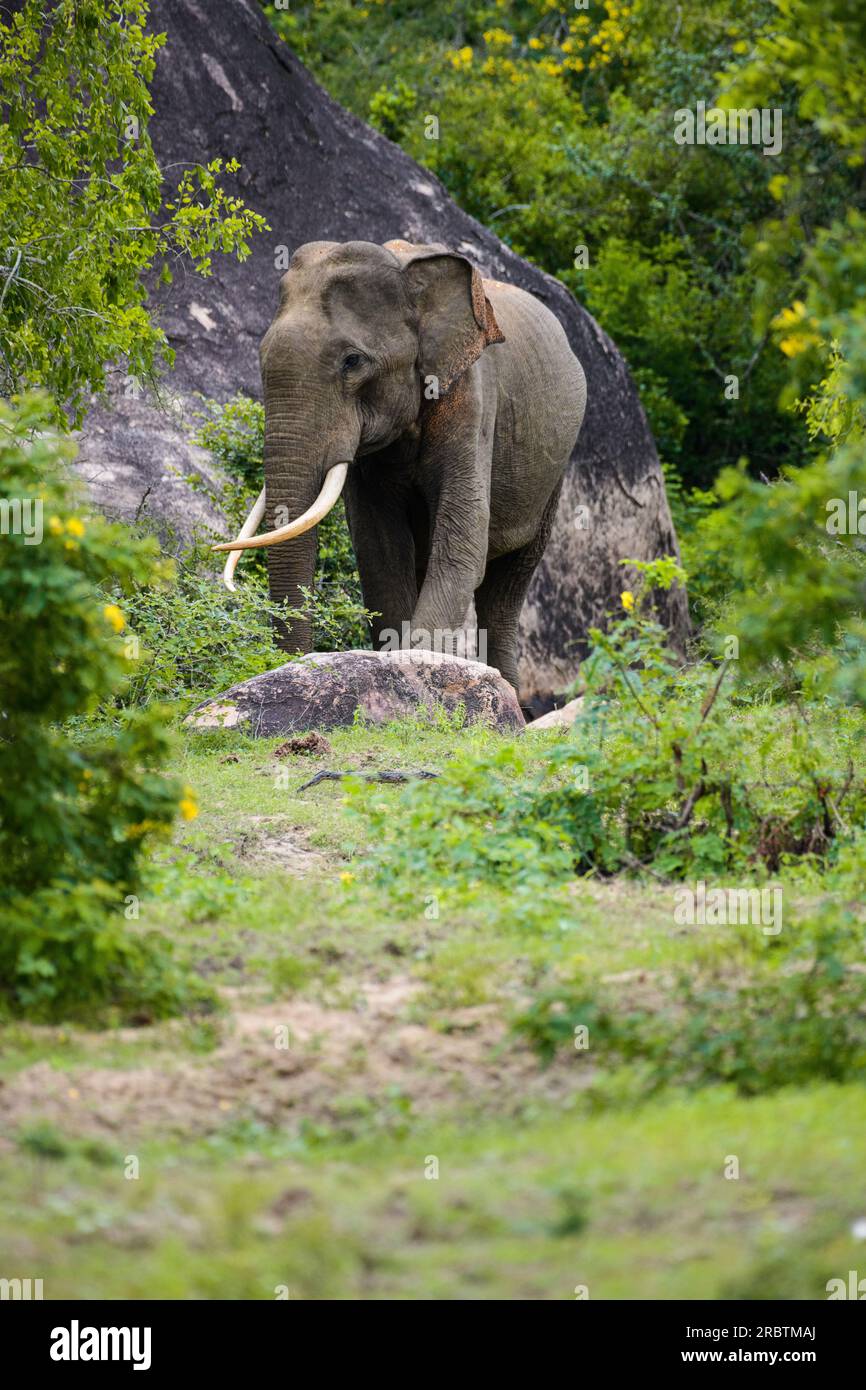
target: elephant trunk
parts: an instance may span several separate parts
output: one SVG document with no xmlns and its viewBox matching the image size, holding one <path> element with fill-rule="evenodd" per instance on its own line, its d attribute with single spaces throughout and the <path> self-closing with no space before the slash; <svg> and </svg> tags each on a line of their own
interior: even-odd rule
<svg viewBox="0 0 866 1390">
<path fill-rule="evenodd" d="M 300 613 L 275 622 L 278 646 L 289 652 L 306 652 L 312 649 L 312 624 L 300 589 L 312 589 L 317 549 L 317 525 L 336 504 L 360 440 L 360 423 L 356 411 L 346 412 L 341 399 L 307 379 L 291 377 L 273 366 L 263 372 L 265 406 L 264 459 L 265 486 L 236 539 L 213 546 L 213 550 L 230 552 L 223 577 L 228 588 L 234 588 L 233 573 L 242 549 L 268 547 L 269 590 L 272 601 Z M 264 534 L 255 534 L 264 517 L 268 528 Z"/>
<path fill-rule="evenodd" d="M 311 408 L 310 394 L 265 380 L 265 416 L 264 463 L 267 530 L 276 529 L 301 515 L 315 502 L 324 473 L 317 462 L 323 444 L 312 423 L 318 412 Z M 268 549 L 269 591 L 272 600 L 291 609 L 304 609 L 300 587 L 312 588 L 317 550 L 317 529 L 313 527 L 296 538 Z M 308 615 L 276 622 L 276 641 L 287 652 L 309 652 L 312 648 L 312 624 Z"/>
</svg>

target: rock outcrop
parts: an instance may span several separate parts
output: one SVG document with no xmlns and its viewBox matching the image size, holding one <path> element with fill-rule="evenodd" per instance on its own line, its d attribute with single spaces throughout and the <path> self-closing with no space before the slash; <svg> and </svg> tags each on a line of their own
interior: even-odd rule
<svg viewBox="0 0 866 1390">
<path fill-rule="evenodd" d="M 535 719 L 526 725 L 526 732 L 542 732 L 552 729 L 571 728 L 583 706 L 583 697 L 576 697 L 559 708 L 555 708 Z"/>
<path fill-rule="evenodd" d="M 216 698 L 203 703 L 184 720 L 193 729 L 238 729 L 259 738 L 353 725 L 358 711 L 368 723 L 382 724 L 438 706 L 453 714 L 461 706 L 469 723 L 484 723 L 501 730 L 522 730 L 525 722 L 514 690 L 496 670 L 473 660 L 416 650 L 383 652 L 365 651 L 313 653 L 235 685 Z"/>
<path fill-rule="evenodd" d="M 458 208 L 436 178 L 329 98 L 271 29 L 255 0 L 232 0 L 219 6 L 219 17 L 199 0 L 151 0 L 151 28 L 168 33 L 152 86 L 151 138 L 163 167 L 235 155 L 241 162 L 235 189 L 250 206 L 265 216 L 272 230 L 253 239 L 252 255 L 243 265 L 228 257 L 215 257 L 211 278 L 177 274 L 172 286 L 153 286 L 150 300 L 177 356 L 166 387 L 182 419 L 146 397 L 131 403 L 121 393 L 112 410 L 97 406 L 85 426 L 81 467 L 100 506 L 125 517 L 138 511 L 187 532 L 193 521 L 217 520 L 199 493 L 184 497 L 177 473 L 199 471 L 201 460 L 188 445 L 199 393 L 224 401 L 238 391 L 259 396 L 258 344 L 274 312 L 281 269 L 297 246 L 316 239 L 440 241 L 470 257 L 484 273 L 515 283 L 542 299 L 561 320 L 588 379 L 588 407 L 549 545 L 532 585 L 520 624 L 522 700 L 546 709 L 550 694 L 567 685 L 583 652 L 586 630 L 619 606 L 623 558 L 649 559 L 677 549 L 656 450 L 633 382 L 617 348 L 563 285 L 513 254 L 496 236 Z M 680 642 L 689 624 L 684 594 L 666 596 L 663 616 Z"/>
</svg>

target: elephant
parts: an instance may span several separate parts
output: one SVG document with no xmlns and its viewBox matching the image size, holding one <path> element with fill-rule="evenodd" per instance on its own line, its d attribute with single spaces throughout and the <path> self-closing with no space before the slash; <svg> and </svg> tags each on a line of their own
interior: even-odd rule
<svg viewBox="0 0 866 1390">
<path fill-rule="evenodd" d="M 315 527 L 345 489 L 346 512 L 365 604 L 375 615 L 372 637 L 377 648 L 408 628 L 413 646 L 435 646 L 436 634 L 458 632 L 474 598 L 478 631 L 486 634 L 486 661 L 516 688 L 518 619 L 528 586 L 550 535 L 564 475 L 583 420 L 586 396 L 585 376 L 558 320 L 540 301 L 515 286 L 483 277 L 466 257 L 440 245 L 393 240 L 381 245 L 363 241 L 307 243 L 296 250 L 281 281 L 279 308 L 261 343 L 260 358 L 265 408 L 264 489 L 236 539 L 213 548 L 230 552 L 223 577 L 229 586 L 241 550 L 267 545 L 270 597 L 302 608 L 299 586 L 312 585 L 316 555 Z M 304 617 L 280 624 L 279 643 L 287 651 L 311 650 L 311 623 Z M 255 534 L 266 512 L 271 529 Z"/>
</svg>

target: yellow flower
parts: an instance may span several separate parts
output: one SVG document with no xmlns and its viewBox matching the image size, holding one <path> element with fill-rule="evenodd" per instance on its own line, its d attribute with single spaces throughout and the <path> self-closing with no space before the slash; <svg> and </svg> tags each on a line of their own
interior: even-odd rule
<svg viewBox="0 0 866 1390">
<path fill-rule="evenodd" d="M 182 818 L 187 821 L 195 820 L 199 813 L 199 808 L 191 788 L 187 786 L 184 789 L 184 794 L 179 803 L 179 808 Z"/>
<path fill-rule="evenodd" d="M 348 884 L 354 881 L 355 877 L 354 873 L 347 871 L 342 871 L 339 876 L 341 882 Z"/>
<path fill-rule="evenodd" d="M 488 46 L 509 47 L 513 44 L 512 36 L 501 28 L 495 28 L 484 31 L 483 37 L 485 42 Z"/>
<path fill-rule="evenodd" d="M 543 49 L 544 45 L 541 39 L 533 36 L 529 39 L 528 44 L 529 48 L 535 50 Z"/>
<path fill-rule="evenodd" d="M 118 606 L 114 604 L 110 604 L 103 607 L 103 615 L 117 634 L 121 633 L 124 629 L 126 625 L 125 618 Z"/>
<path fill-rule="evenodd" d="M 792 358 L 801 354 L 818 341 L 814 335 L 801 333 L 790 335 L 780 341 L 779 346 L 781 350 L 787 357 Z"/>
<path fill-rule="evenodd" d="M 786 335 L 779 343 L 779 347 L 786 356 L 795 357 L 809 348 L 818 344 L 820 340 L 812 328 L 813 321 L 810 317 L 804 303 L 797 299 L 792 306 L 783 310 L 772 321 L 772 327 L 786 330 Z"/>
<path fill-rule="evenodd" d="M 79 547 L 78 542 L 73 540 L 69 540 L 67 539 L 64 543 L 64 548 L 69 551 L 76 551 Z"/>
<path fill-rule="evenodd" d="M 473 56 L 473 49 L 468 45 L 455 52 L 448 55 L 452 66 L 459 70 L 467 68 L 471 65 Z"/>
<path fill-rule="evenodd" d="M 55 515 L 49 519 L 49 531 L 54 535 L 59 535 L 63 533 L 64 528 L 61 519 Z"/>
<path fill-rule="evenodd" d="M 71 517 L 66 524 L 66 529 L 72 536 L 81 537 L 85 534 L 85 525 L 78 517 Z"/>
<path fill-rule="evenodd" d="M 634 607 L 635 600 L 633 593 L 630 591 L 623 591 L 621 594 L 621 603 L 623 608 L 629 613 Z"/>
</svg>

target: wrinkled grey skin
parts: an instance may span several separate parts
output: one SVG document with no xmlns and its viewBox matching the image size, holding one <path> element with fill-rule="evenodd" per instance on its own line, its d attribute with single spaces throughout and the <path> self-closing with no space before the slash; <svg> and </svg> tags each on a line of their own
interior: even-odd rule
<svg viewBox="0 0 866 1390">
<path fill-rule="evenodd" d="M 479 629 L 487 631 L 487 661 L 517 685 L 517 622 L 528 584 L 548 538 L 564 473 L 584 415 L 585 377 L 557 319 L 542 304 L 518 288 L 482 278 L 466 259 L 445 249 L 396 241 L 383 247 L 368 242 L 311 242 L 298 250 L 280 284 L 280 307 L 261 344 L 265 412 L 266 529 L 271 529 L 302 514 L 315 500 L 330 465 L 351 461 L 344 496 L 366 607 L 382 615 L 374 624 L 374 643 L 406 621 L 425 633 L 459 629 L 474 595 Z M 298 585 L 312 585 L 316 551 L 315 530 L 268 550 L 271 597 L 299 605 Z M 286 650 L 310 650 L 310 624 L 304 620 L 280 634 Z"/>
</svg>

